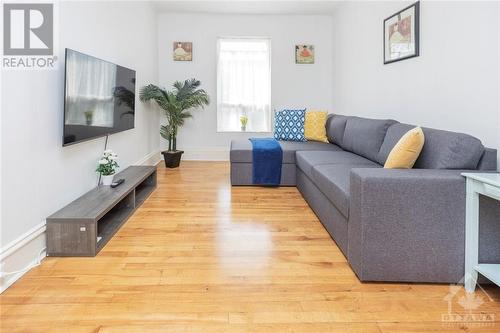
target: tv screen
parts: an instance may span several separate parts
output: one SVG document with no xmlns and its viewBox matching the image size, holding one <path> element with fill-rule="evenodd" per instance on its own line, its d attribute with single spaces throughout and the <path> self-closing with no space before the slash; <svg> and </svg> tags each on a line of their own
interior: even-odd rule
<svg viewBox="0 0 500 333">
<path fill-rule="evenodd" d="M 122 131 L 134 128 L 135 102 L 135 71 L 73 50 L 66 48 L 65 65 L 65 90 L 63 146 L 68 145 Z"/>
</svg>

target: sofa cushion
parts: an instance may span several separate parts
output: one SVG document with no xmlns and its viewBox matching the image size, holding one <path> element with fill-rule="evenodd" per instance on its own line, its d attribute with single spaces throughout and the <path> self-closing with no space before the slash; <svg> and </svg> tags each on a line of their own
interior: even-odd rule
<svg viewBox="0 0 500 333">
<path fill-rule="evenodd" d="M 391 151 L 384 165 L 384 168 L 401 169 L 411 169 L 414 165 L 420 154 L 424 144 L 425 140 L 423 131 L 420 127 L 416 127 L 409 131 L 401 137 L 401 138 Z"/>
<path fill-rule="evenodd" d="M 329 142 L 326 136 L 326 128 L 325 126 L 328 113 L 327 111 L 308 111 L 305 116 L 304 131 L 306 140 L 308 141 Z"/>
<path fill-rule="evenodd" d="M 472 136 L 466 134 L 428 128 L 423 128 L 425 139 L 425 143 L 421 153 L 413 168 L 428 169 L 476 169 L 485 149 L 480 140 Z M 384 164 L 389 154 L 392 149 L 403 135 L 414 126 L 406 124 L 398 124 L 393 125 L 388 129 L 386 137 L 377 157 L 378 162 Z"/>
<path fill-rule="evenodd" d="M 312 180 L 312 171 L 313 167 L 320 165 L 346 164 L 369 165 L 379 165 L 363 157 L 350 152 L 342 151 L 301 151 L 296 153 L 296 162 L 298 167 Z"/>
<path fill-rule="evenodd" d="M 381 168 L 380 164 L 373 163 L 371 164 L 345 164 L 323 165 L 317 165 L 312 168 L 312 180 L 320 190 L 335 206 L 347 219 L 349 217 L 350 195 L 349 191 L 350 189 L 350 171 L 355 168 Z"/>
<path fill-rule="evenodd" d="M 417 126 L 401 123 L 396 123 L 389 127 L 381 147 L 377 156 L 377 162 L 384 165 L 390 153 L 394 147 L 399 141 L 403 135 Z M 425 138 L 425 131 L 424 136 Z"/>
<path fill-rule="evenodd" d="M 328 143 L 316 142 L 301 142 L 283 141 L 279 141 L 283 151 L 283 164 L 295 164 L 295 151 L 342 151 L 342 149 L 336 145 Z M 231 140 L 230 157 L 230 161 L 238 163 L 252 163 L 252 147 L 251 142 L 247 139 Z"/>
<path fill-rule="evenodd" d="M 327 137 L 329 142 L 342 146 L 342 141 L 344 134 L 345 129 L 347 120 L 350 117 L 342 115 L 330 114 L 327 119 L 326 124 L 326 131 Z"/>
<path fill-rule="evenodd" d="M 275 139 L 279 140 L 294 141 L 301 142 L 306 141 L 304 134 L 305 110 L 307 109 L 302 109 L 300 110 L 283 110 L 275 112 L 275 122 L 274 135 Z"/>
<path fill-rule="evenodd" d="M 394 120 L 383 120 L 354 117 L 349 117 L 347 120 L 343 139 L 341 147 L 344 149 L 365 157 L 373 161 L 378 161 L 377 158 L 388 128 L 397 122 Z"/>
</svg>

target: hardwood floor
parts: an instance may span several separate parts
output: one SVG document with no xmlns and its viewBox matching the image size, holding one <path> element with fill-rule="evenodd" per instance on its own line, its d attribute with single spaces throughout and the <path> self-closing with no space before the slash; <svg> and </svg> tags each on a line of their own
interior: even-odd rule
<svg viewBox="0 0 500 333">
<path fill-rule="evenodd" d="M 377 283 L 360 283 L 337 247 L 295 188 L 231 187 L 229 183 L 229 164 L 222 162 L 183 162 L 181 169 L 167 170 L 160 164 L 158 175 L 159 187 L 98 255 L 94 258 L 47 258 L 0 296 L 2 332 L 243 332 L 500 332 L 500 293 L 498 288 L 490 287 L 475 294 L 474 298 L 467 298 L 462 287 L 451 288 L 447 285 Z M 469 315 L 466 319 L 494 318 L 492 322 L 442 322 L 442 316 L 449 314 Z M 446 299 L 451 291 L 456 293 L 449 305 Z"/>
</svg>

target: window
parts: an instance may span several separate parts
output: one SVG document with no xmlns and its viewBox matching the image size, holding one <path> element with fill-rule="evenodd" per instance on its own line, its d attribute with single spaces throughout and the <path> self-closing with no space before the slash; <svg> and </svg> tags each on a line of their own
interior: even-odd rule
<svg viewBox="0 0 500 333">
<path fill-rule="evenodd" d="M 220 38 L 218 42 L 217 89 L 217 128 L 219 132 L 230 131 L 243 131 L 240 119 L 245 115 L 248 119 L 245 130 L 251 132 L 270 132 L 270 100 L 271 80 L 270 57 L 270 40 L 261 38 Z"/>
</svg>

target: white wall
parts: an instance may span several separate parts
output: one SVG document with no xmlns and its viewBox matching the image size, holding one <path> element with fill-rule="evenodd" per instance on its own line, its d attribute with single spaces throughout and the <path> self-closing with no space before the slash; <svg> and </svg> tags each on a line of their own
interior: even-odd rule
<svg viewBox="0 0 500 333">
<path fill-rule="evenodd" d="M 486 146 L 500 149 L 500 52 L 499 25 L 500 19 L 498 2 L 472 2 L 424 1 L 420 3 L 421 15 L 420 57 L 383 66 L 383 37 L 382 20 L 413 2 L 358 2 L 342 3 L 335 12 L 333 19 L 333 111 L 343 114 L 385 118 L 394 118 L 399 121 L 443 129 L 465 132 L 481 139 Z"/>
<path fill-rule="evenodd" d="M 271 38 L 272 96 L 272 108 L 293 107 L 301 107 L 331 109 L 332 103 L 332 40 L 331 36 L 332 24 L 330 16 L 228 15 L 194 14 L 161 14 L 158 20 L 159 66 L 160 84 L 169 88 L 174 81 L 194 77 L 200 80 L 212 99 L 211 105 L 202 111 L 196 111 L 193 119 L 189 119 L 180 130 L 178 138 L 178 148 L 186 150 L 185 158 L 190 159 L 226 159 L 231 138 L 245 138 L 258 135 L 254 133 L 217 133 L 216 124 L 216 41 L 218 37 L 237 36 L 263 36 Z M 296 65 L 294 55 L 294 46 L 301 43 L 314 44 L 316 49 L 315 65 Z M 173 62 L 172 57 L 172 45 L 174 41 L 193 41 L 193 62 Z M 271 136 L 269 132 L 259 136 Z"/>
<path fill-rule="evenodd" d="M 137 87 L 150 83 L 157 83 L 157 38 L 156 13 L 149 3 L 124 2 L 117 6 L 115 2 L 61 2 L 59 10 L 59 69 L 55 71 L 11 71 L 2 73 L 2 126 L 1 130 L 2 144 L 2 185 L 1 246 L 2 252 L 21 239 L 28 231 L 43 232 L 43 224 L 46 217 L 95 186 L 97 181 L 95 170 L 97 160 L 103 150 L 104 138 L 62 148 L 64 47 L 71 48 L 137 70 Z M 135 129 L 110 136 L 108 146 L 119 154 L 122 169 L 147 157 L 159 150 L 159 137 L 158 133 L 159 113 L 146 107 L 136 99 Z M 3 271 L 11 271 L 21 268 L 26 263 L 7 259 Z M 25 254 L 34 258 L 45 242 L 38 240 L 39 245 Z"/>
</svg>

